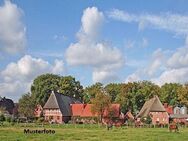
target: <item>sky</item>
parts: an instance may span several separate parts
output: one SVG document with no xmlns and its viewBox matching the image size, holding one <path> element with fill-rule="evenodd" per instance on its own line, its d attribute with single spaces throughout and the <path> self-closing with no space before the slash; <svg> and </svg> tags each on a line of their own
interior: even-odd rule
<svg viewBox="0 0 188 141">
<path fill-rule="evenodd" d="M 70 75 L 74 76 L 85 87 L 99 81 L 104 84 L 113 83 L 124 83 L 136 81 L 148 80 L 160 86 L 166 83 L 186 83 L 188 80 L 188 17 L 187 0 L 160 0 L 156 1 L 138 0 L 76 0 L 42 0 L 38 1 L 28 0 L 0 0 L 0 95 L 17 101 L 25 93 L 30 92 L 30 87 L 34 79 L 39 75 L 46 73 L 51 73 L 63 76 Z"/>
</svg>

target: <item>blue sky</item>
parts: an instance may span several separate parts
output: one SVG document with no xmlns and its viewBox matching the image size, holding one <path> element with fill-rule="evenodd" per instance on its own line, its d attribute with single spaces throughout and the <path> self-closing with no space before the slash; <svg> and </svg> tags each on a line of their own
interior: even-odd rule
<svg viewBox="0 0 188 141">
<path fill-rule="evenodd" d="M 101 82 L 105 84 L 112 82 L 127 82 L 143 80 L 149 80 L 159 85 L 166 83 L 175 82 L 184 83 L 188 81 L 188 9 L 187 11 L 188 0 L 167 0 L 155 1 L 133 0 L 122 1 L 93 0 L 79 0 L 75 1 L 67 0 L 42 0 L 38 1 L 28 0 L 15 0 L 9 1 L 0 0 L 0 91 L 0 95 L 8 97 L 17 101 L 23 93 L 28 92 L 34 78 L 39 75 L 45 73 L 51 73 L 63 75 L 73 75 L 82 85 L 87 86 L 97 82 Z"/>
</svg>

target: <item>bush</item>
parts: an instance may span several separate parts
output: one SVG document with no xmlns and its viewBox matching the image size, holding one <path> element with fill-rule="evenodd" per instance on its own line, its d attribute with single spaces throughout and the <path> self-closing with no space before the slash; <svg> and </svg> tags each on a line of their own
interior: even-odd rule
<svg viewBox="0 0 188 141">
<path fill-rule="evenodd" d="M 37 119 L 37 123 L 41 123 L 44 122 L 44 117 L 40 117 Z"/>
<path fill-rule="evenodd" d="M 142 122 L 146 124 L 151 124 L 152 122 L 152 120 L 150 116 L 146 116 L 148 117 L 143 117 L 141 118 L 141 122 Z"/>
<path fill-rule="evenodd" d="M 10 123 L 12 119 L 10 118 L 12 117 L 6 117 L 6 121 Z"/>
<path fill-rule="evenodd" d="M 1 122 L 5 121 L 5 117 L 2 113 L 0 116 L 0 120 Z"/>
</svg>

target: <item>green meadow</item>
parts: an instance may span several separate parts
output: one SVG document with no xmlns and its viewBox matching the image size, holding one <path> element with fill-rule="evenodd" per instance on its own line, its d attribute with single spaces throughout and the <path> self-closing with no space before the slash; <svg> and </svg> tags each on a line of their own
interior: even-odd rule
<svg viewBox="0 0 188 141">
<path fill-rule="evenodd" d="M 180 129 L 179 133 L 170 132 L 169 133 L 168 128 L 134 128 L 130 127 L 116 128 L 115 127 L 111 130 L 108 131 L 105 126 L 102 127 L 95 125 L 50 125 L 42 127 L 34 125 L 24 125 L 24 124 L 21 126 L 0 126 L 0 141 L 78 141 L 131 141 L 188 141 L 188 128 L 178 128 Z M 24 129 L 37 130 L 35 129 L 41 130 L 45 129 L 44 128 L 48 130 L 48 129 L 55 130 L 55 134 L 24 134 Z"/>
</svg>

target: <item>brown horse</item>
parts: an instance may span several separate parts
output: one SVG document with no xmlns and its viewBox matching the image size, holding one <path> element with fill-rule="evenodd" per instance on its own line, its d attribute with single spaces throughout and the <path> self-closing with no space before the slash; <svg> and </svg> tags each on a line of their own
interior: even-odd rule
<svg viewBox="0 0 188 141">
<path fill-rule="evenodd" d="M 174 129 L 175 132 L 179 131 L 177 124 L 170 124 L 169 126 L 169 130 L 171 133 Z"/>
</svg>

